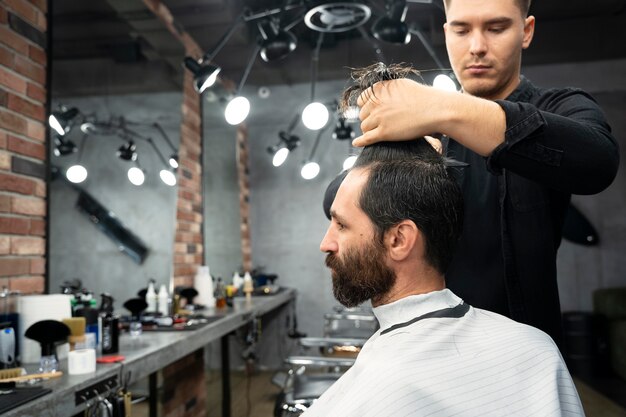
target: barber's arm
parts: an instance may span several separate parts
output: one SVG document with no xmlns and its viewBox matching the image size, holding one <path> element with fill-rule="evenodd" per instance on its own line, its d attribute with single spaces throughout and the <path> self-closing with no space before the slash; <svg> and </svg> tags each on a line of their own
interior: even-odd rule
<svg viewBox="0 0 626 417">
<path fill-rule="evenodd" d="M 540 111 L 532 104 L 496 101 L 506 112 L 507 126 L 504 142 L 491 153 L 487 161 L 489 169 L 497 174 L 504 168 L 552 188 L 575 194 L 593 194 L 601 191 L 610 185 L 616 175 L 619 163 L 619 149 L 601 110 L 595 101 L 587 94 L 579 90 L 569 89 L 547 97 L 545 105 L 546 111 Z"/>
<path fill-rule="evenodd" d="M 355 146 L 364 146 L 371 143 L 388 140 L 405 140 L 436 132 L 445 134 L 478 154 L 488 157 L 488 167 L 494 174 L 506 169 L 555 189 L 575 194 L 593 194 L 607 187 L 616 175 L 619 159 L 617 145 L 599 107 L 589 96 L 579 90 L 569 90 L 568 95 L 551 97 L 552 103 L 547 103 L 547 111 L 539 111 L 534 105 L 501 101 L 490 101 L 462 94 L 443 91 L 405 79 L 374 84 L 373 92 L 367 91 L 360 96 L 357 103 L 360 107 L 363 135 L 355 140 Z"/>
</svg>

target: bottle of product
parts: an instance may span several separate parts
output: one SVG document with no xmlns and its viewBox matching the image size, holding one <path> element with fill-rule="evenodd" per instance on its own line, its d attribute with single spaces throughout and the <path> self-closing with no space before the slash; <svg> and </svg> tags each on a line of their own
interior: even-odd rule
<svg viewBox="0 0 626 417">
<path fill-rule="evenodd" d="M 214 295 L 213 281 L 210 272 L 209 266 L 204 265 L 199 267 L 195 276 L 194 281 L 194 288 L 197 290 L 198 294 L 195 298 L 196 304 L 203 305 L 207 307 L 214 307 L 216 301 Z"/>
<path fill-rule="evenodd" d="M 238 272 L 236 271 L 233 275 L 233 286 L 239 291 L 241 291 L 244 283 L 244 280 Z"/>
<path fill-rule="evenodd" d="M 251 300 L 251 295 L 254 289 L 252 278 L 249 272 L 244 273 L 243 284 L 243 291 L 245 294 L 247 302 Z"/>
<path fill-rule="evenodd" d="M 154 282 L 150 280 L 149 285 L 146 294 L 146 299 L 145 300 L 147 304 L 147 308 L 146 311 L 150 313 L 153 313 L 157 311 L 157 295 L 154 286 Z"/>
<path fill-rule="evenodd" d="M 165 285 L 162 284 L 159 291 L 158 296 L 158 312 L 164 317 L 169 315 L 169 295 L 165 286 Z"/>
<path fill-rule="evenodd" d="M 111 354 L 119 352 L 119 318 L 113 315 L 113 298 L 110 294 L 104 293 L 101 295 L 102 299 L 100 309 L 100 316 L 102 332 L 101 343 L 103 354 Z"/>
<path fill-rule="evenodd" d="M 226 307 L 226 292 L 224 284 L 221 279 L 222 278 L 218 277 L 215 290 L 215 304 L 216 308 L 222 308 Z"/>
</svg>

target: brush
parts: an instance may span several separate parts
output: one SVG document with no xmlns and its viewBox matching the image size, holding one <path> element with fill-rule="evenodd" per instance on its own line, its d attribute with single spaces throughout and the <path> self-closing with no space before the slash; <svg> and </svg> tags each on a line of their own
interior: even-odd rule
<svg viewBox="0 0 626 417">
<path fill-rule="evenodd" d="M 56 371 L 52 372 L 40 373 L 24 375 L 0 380 L 0 382 L 21 382 L 28 381 L 36 379 L 48 379 L 55 378 L 59 377 L 63 375 L 63 371 Z"/>
<path fill-rule="evenodd" d="M 4 382 L 4 380 L 12 378 L 19 377 L 25 374 L 26 373 L 24 368 L 7 368 L 9 369 L 4 369 L 0 370 L 0 382 Z"/>
</svg>

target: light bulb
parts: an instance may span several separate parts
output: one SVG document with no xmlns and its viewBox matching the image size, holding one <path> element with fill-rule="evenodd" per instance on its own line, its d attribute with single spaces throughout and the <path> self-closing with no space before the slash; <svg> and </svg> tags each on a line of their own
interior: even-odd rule
<svg viewBox="0 0 626 417">
<path fill-rule="evenodd" d="M 357 157 L 356 155 L 351 155 L 346 158 L 343 163 L 343 170 L 347 170 L 353 167 L 356 161 Z"/>
<path fill-rule="evenodd" d="M 302 167 L 301 171 L 301 175 L 303 179 L 309 180 L 314 178 L 319 174 L 320 170 L 320 166 L 315 162 L 308 162 Z"/>
<path fill-rule="evenodd" d="M 238 96 L 231 100 L 228 104 L 225 110 L 225 118 L 227 122 L 232 125 L 237 125 L 241 123 L 245 120 L 249 113 L 250 109 L 250 105 L 249 100 L 242 96 Z"/>
<path fill-rule="evenodd" d="M 177 169 L 179 165 L 178 162 L 177 157 L 173 155 L 169 158 L 169 164 L 172 168 Z"/>
<path fill-rule="evenodd" d="M 346 108 L 346 109 L 343 113 L 344 118 L 349 122 L 355 122 L 359 121 L 359 116 L 360 110 L 358 106 L 350 106 Z"/>
<path fill-rule="evenodd" d="M 447 91 L 456 92 L 457 88 L 455 83 L 448 75 L 442 74 L 438 74 L 435 78 L 433 82 L 433 87 L 438 89 Z"/>
<path fill-rule="evenodd" d="M 161 170 L 159 174 L 161 179 L 165 184 L 169 186 L 173 186 L 176 185 L 177 181 L 176 182 L 176 177 L 173 172 L 169 170 L 164 169 L 162 170 Z"/>
<path fill-rule="evenodd" d="M 65 131 L 57 119 L 54 115 L 50 115 L 49 118 L 49 124 L 58 134 L 62 136 L 66 133 Z"/>
<path fill-rule="evenodd" d="M 70 166 L 66 172 L 66 176 L 69 181 L 73 183 L 82 183 L 87 178 L 88 174 L 86 168 L 81 165 L 77 164 L 77 165 Z"/>
<path fill-rule="evenodd" d="M 128 171 L 127 175 L 129 180 L 133 185 L 138 186 L 142 185 L 143 184 L 145 180 L 145 176 L 143 172 L 140 168 L 136 167 L 131 167 Z"/>
<path fill-rule="evenodd" d="M 304 125 L 309 129 L 314 130 L 318 130 L 325 126 L 329 119 L 329 113 L 327 107 L 318 102 L 314 102 L 307 105 L 304 109 L 302 113 L 302 120 Z"/>
<path fill-rule="evenodd" d="M 284 147 L 276 151 L 272 160 L 273 166 L 278 167 L 282 165 L 286 160 L 290 152 L 288 148 Z"/>
</svg>

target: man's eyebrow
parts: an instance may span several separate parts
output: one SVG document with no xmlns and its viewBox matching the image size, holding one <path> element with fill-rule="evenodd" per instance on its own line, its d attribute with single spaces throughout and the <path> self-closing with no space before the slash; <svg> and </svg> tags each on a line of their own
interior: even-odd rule
<svg viewBox="0 0 626 417">
<path fill-rule="evenodd" d="M 346 223 L 345 219 L 338 214 L 337 213 L 335 210 L 331 209 L 330 212 L 331 218 L 333 218 L 340 223 Z"/>
<path fill-rule="evenodd" d="M 498 17 L 491 19 L 487 20 L 485 23 L 486 25 L 501 24 L 511 24 L 513 20 L 511 18 L 503 16 L 504 17 Z M 468 26 L 471 24 L 468 22 L 457 20 L 455 20 L 453 21 L 448 22 L 448 25 L 458 27 L 463 27 Z"/>
</svg>

